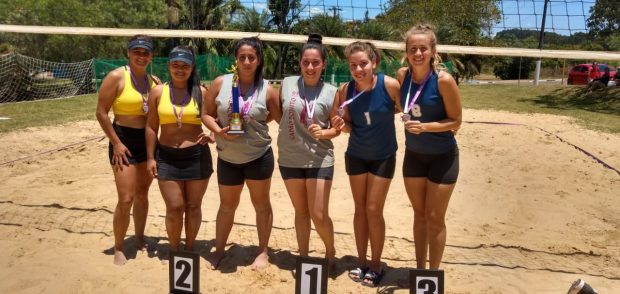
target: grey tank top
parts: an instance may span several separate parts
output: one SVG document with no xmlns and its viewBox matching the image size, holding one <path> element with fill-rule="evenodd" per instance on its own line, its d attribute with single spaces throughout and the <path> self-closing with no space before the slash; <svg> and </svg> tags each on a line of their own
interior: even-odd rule
<svg viewBox="0 0 620 294">
<path fill-rule="evenodd" d="M 282 82 L 281 95 L 282 111 L 283 115 L 279 124 L 278 145 L 278 164 L 285 167 L 300 168 L 309 168 L 330 167 L 334 165 L 334 147 L 331 140 L 316 140 L 308 133 L 305 121 L 308 115 L 302 98 L 304 95 L 310 104 L 315 101 L 314 111 L 312 119 L 314 123 L 318 124 L 325 129 L 330 127 L 330 115 L 337 87 L 322 82 L 322 87 L 302 87 L 302 79 L 298 76 L 286 77 Z"/>
<path fill-rule="evenodd" d="M 266 96 L 268 84 L 268 80 L 263 80 L 262 86 L 259 91 L 249 111 L 250 121 L 247 122 L 242 118 L 245 134 L 233 140 L 229 140 L 216 136 L 216 147 L 219 158 L 230 163 L 239 164 L 247 163 L 260 157 L 271 147 L 271 138 L 268 133 L 267 118 L 269 113 L 266 102 Z M 216 98 L 217 116 L 217 120 L 220 127 L 225 127 L 229 125 L 229 121 L 232 115 L 232 74 L 223 75 L 223 81 L 218 95 Z"/>
</svg>

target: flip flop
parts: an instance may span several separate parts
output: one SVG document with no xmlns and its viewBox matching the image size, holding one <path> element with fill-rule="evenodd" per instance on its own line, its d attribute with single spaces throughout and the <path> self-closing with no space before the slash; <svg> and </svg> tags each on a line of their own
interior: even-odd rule
<svg viewBox="0 0 620 294">
<path fill-rule="evenodd" d="M 385 273 L 383 269 L 380 273 L 374 272 L 376 271 L 369 270 L 364 276 L 363 281 L 362 279 L 361 283 L 363 286 L 372 287 L 377 287 L 382 279 Z"/>
<path fill-rule="evenodd" d="M 366 267 L 366 268 L 357 267 L 349 271 L 348 276 L 349 278 L 355 282 L 362 282 L 369 268 Z"/>
</svg>

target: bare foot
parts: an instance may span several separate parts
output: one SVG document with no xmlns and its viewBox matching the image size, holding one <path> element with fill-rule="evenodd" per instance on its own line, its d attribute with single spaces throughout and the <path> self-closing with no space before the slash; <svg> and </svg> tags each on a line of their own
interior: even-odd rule
<svg viewBox="0 0 620 294">
<path fill-rule="evenodd" d="M 332 258 L 327 258 L 327 270 L 328 276 L 330 276 L 331 277 L 333 273 L 336 273 L 335 268 L 335 264 L 333 256 Z"/>
<path fill-rule="evenodd" d="M 127 263 L 127 259 L 122 250 L 115 250 L 114 259 L 114 264 L 117 265 L 121 266 Z"/>
<path fill-rule="evenodd" d="M 269 257 L 267 251 L 267 249 L 265 249 L 265 250 L 259 253 L 252 264 L 251 267 L 255 269 L 258 269 L 267 267 L 269 264 Z"/>
<path fill-rule="evenodd" d="M 148 245 L 145 241 L 144 237 L 137 237 L 136 235 L 135 239 L 135 243 L 134 244 L 135 248 L 139 251 L 143 251 L 146 249 L 148 249 Z"/>
<path fill-rule="evenodd" d="M 218 251 L 211 253 L 207 260 L 210 269 L 212 270 L 216 270 L 219 267 L 220 263 L 225 256 L 225 252 L 216 252 Z"/>
</svg>

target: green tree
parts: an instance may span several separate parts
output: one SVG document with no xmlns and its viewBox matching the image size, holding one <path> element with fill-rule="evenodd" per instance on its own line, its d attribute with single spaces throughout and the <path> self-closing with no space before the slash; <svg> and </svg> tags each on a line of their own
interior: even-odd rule
<svg viewBox="0 0 620 294">
<path fill-rule="evenodd" d="M 256 32 L 270 32 L 271 28 L 270 21 L 270 15 L 264 10 L 259 13 L 256 9 L 252 8 L 253 9 L 243 9 L 233 23 L 230 24 L 227 28 L 235 31 Z M 266 77 L 272 77 L 275 75 L 277 58 L 277 52 L 273 45 L 269 43 L 263 43 L 264 46 L 263 51 L 265 62 L 264 73 Z"/>
<path fill-rule="evenodd" d="M 498 77 L 503 80 L 510 79 L 527 79 L 534 66 L 533 58 L 509 57 L 494 57 L 496 59 L 493 72 Z"/>
<path fill-rule="evenodd" d="M 587 24 L 589 31 L 592 35 L 605 37 L 612 35 L 618 35 L 620 30 L 620 6 L 617 0 L 596 0 L 595 4 L 590 9 L 590 16 L 587 20 Z"/>
<path fill-rule="evenodd" d="M 268 0 L 268 8 L 271 14 L 270 24 L 274 26 L 277 32 L 283 34 L 290 34 L 292 31 L 295 24 L 299 21 L 301 12 L 303 8 L 300 0 Z M 277 58 L 275 76 L 277 78 L 282 78 L 285 71 L 288 71 L 285 67 L 287 63 L 285 59 L 289 54 L 288 50 L 292 47 L 290 43 L 278 43 L 278 49 L 279 47 Z"/>
<path fill-rule="evenodd" d="M 201 30 L 222 30 L 226 29 L 232 19 L 234 14 L 244 9 L 239 0 L 185 0 L 179 4 L 181 11 L 179 18 L 179 24 L 178 29 Z M 227 40 L 215 39 L 203 39 L 193 38 L 188 41 L 184 41 L 196 46 L 198 53 L 211 53 L 219 55 L 226 55 L 230 54 L 231 42 Z"/>
<path fill-rule="evenodd" d="M 166 6 L 151 0 L 120 0 L 116 1 L 96 0 L 14 0 L 0 2 L 0 23 L 20 25 L 75 26 L 92 27 L 147 28 L 162 28 L 166 26 Z M 55 61 L 76 61 L 88 59 L 95 57 L 122 58 L 126 56 L 126 46 L 127 38 L 121 37 L 27 34 L 7 34 L 0 34 L 0 42 L 10 43 L 14 47 L 16 52 L 37 58 Z M 155 48 L 161 48 L 157 42 Z"/>
<path fill-rule="evenodd" d="M 425 1 L 409 0 L 389 0 L 386 11 L 377 16 L 377 20 L 403 32 L 407 31 L 413 24 L 420 23 L 428 23 L 434 25 L 437 29 L 437 35 L 441 42 L 446 44 L 465 45 L 476 45 L 482 35 L 489 34 L 493 26 L 501 17 L 498 5 L 499 0 L 472 0 L 468 1 L 454 0 L 429 0 Z"/>
<path fill-rule="evenodd" d="M 301 21 L 295 26 L 294 31 L 297 34 L 301 34 L 306 35 L 310 33 L 316 33 L 326 37 L 344 37 L 347 33 L 346 27 L 341 17 L 337 14 L 332 15 L 324 14 L 318 14 Z M 328 55 L 333 57 L 344 58 L 344 49 L 340 46 L 336 46 L 334 47 L 328 46 Z"/>
<path fill-rule="evenodd" d="M 445 44 L 475 46 L 480 44 L 483 40 L 483 36 L 489 35 L 493 26 L 501 17 L 500 10 L 498 6 L 499 0 L 472 0 L 468 1 L 454 0 L 429 0 L 425 1 L 409 0 L 389 0 L 386 11 L 377 16 L 377 21 L 390 26 L 403 33 L 416 23 L 426 23 L 435 26 L 439 44 Z M 485 57 L 474 55 L 460 55 L 452 54 L 444 57 L 454 63 L 453 72 L 458 80 L 459 77 L 466 78 L 479 74 L 481 66 L 484 62 Z"/>
</svg>

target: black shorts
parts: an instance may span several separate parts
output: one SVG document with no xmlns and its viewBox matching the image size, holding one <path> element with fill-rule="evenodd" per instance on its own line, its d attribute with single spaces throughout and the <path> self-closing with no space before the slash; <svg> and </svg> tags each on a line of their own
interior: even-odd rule
<svg viewBox="0 0 620 294">
<path fill-rule="evenodd" d="M 332 180 L 334 172 L 334 167 L 310 168 L 293 168 L 289 167 L 279 166 L 280 173 L 283 179 L 283 180 L 294 179 L 319 179 Z"/>
<path fill-rule="evenodd" d="M 145 138 L 145 128 L 140 129 L 122 126 L 113 123 L 113 128 L 116 134 L 122 143 L 127 147 L 130 152 L 132 156 L 128 156 L 128 160 L 130 164 L 135 164 L 145 162 L 147 158 Z M 114 151 L 112 143 L 110 141 L 109 146 L 109 159 L 111 165 L 114 154 Z"/>
<path fill-rule="evenodd" d="M 393 155 L 386 159 L 382 160 L 366 160 L 355 157 L 345 153 L 345 166 L 347 174 L 351 176 L 354 175 L 358 175 L 366 173 L 370 173 L 376 176 L 391 179 L 393 178 L 395 170 L 395 164 L 396 160 L 395 155 Z"/>
<path fill-rule="evenodd" d="M 192 180 L 209 179 L 213 171 L 211 154 L 208 145 L 202 145 L 199 144 L 184 148 L 175 148 L 158 144 L 156 155 L 158 179 L 165 180 Z"/>
<path fill-rule="evenodd" d="M 217 168 L 218 184 L 231 186 L 238 185 L 242 185 L 246 179 L 255 180 L 263 180 L 271 178 L 274 168 L 274 158 L 272 149 L 270 147 L 261 157 L 249 162 L 241 164 L 236 164 L 228 162 L 218 158 Z"/>
<path fill-rule="evenodd" d="M 407 150 L 405 152 L 403 167 L 403 177 L 424 177 L 431 181 L 438 184 L 453 184 L 457 181 L 459 170 L 459 151 L 456 146 L 453 151 L 441 154 L 422 154 Z"/>
</svg>

